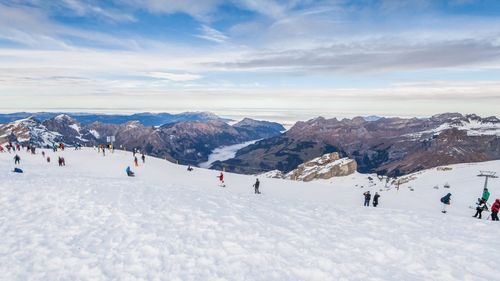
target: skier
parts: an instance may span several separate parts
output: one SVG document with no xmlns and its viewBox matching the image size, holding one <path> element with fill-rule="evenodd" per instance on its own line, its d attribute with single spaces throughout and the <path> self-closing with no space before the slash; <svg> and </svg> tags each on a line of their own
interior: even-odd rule
<svg viewBox="0 0 500 281">
<path fill-rule="evenodd" d="M 261 194 L 259 190 L 260 183 L 258 178 L 257 177 L 256 181 L 253 186 L 254 186 L 255 190 L 255 194 Z"/>
<path fill-rule="evenodd" d="M 498 213 L 500 209 L 500 199 L 496 199 L 496 200 L 491 207 L 491 217 L 492 221 L 499 221 L 498 214 Z"/>
<path fill-rule="evenodd" d="M 14 158 L 15 164 L 15 165 L 20 164 L 20 159 L 21 159 L 19 155 L 17 153 Z"/>
<path fill-rule="evenodd" d="M 45 157 L 45 151 L 42 151 L 42 157 L 46 158 Z"/>
<path fill-rule="evenodd" d="M 189 171 L 193 171 L 193 168 L 189 165 L 188 164 L 187 171 L 191 172 Z"/>
<path fill-rule="evenodd" d="M 134 163 L 135 167 L 138 167 L 138 161 L 137 157 L 134 156 Z"/>
<path fill-rule="evenodd" d="M 127 176 L 132 177 L 136 176 L 135 175 L 135 174 L 130 168 L 130 166 L 127 166 L 126 170 Z"/>
<path fill-rule="evenodd" d="M 380 196 L 377 191 L 374 196 L 372 204 L 373 204 L 373 207 L 377 207 L 378 203 L 378 199 Z"/>
<path fill-rule="evenodd" d="M 145 156 L 143 153 L 141 157 L 143 164 L 145 163 Z"/>
<path fill-rule="evenodd" d="M 476 210 L 476 214 L 472 217 L 478 217 L 476 218 L 481 219 L 482 217 L 481 215 L 483 211 L 487 211 L 488 209 L 486 202 L 485 202 L 482 200 L 480 200 L 477 204 Z"/>
<path fill-rule="evenodd" d="M 481 201 L 485 203 L 487 202 L 490 196 L 490 194 L 488 190 L 489 189 L 485 187 L 483 190 L 483 195 L 482 193 Z"/>
<path fill-rule="evenodd" d="M 46 160 L 48 164 L 49 163 L 50 163 L 51 160 L 49 156 L 48 156 Z"/>
<path fill-rule="evenodd" d="M 446 213 L 447 212 L 446 209 L 449 204 L 450 206 L 451 198 L 451 193 L 448 193 L 448 194 L 441 198 L 441 200 L 440 200 L 443 204 L 443 208 L 442 213 Z"/>
<path fill-rule="evenodd" d="M 364 206 L 367 206 L 368 207 L 370 202 L 371 196 L 370 191 L 366 191 L 368 192 L 363 193 L 364 197 L 365 197 Z"/>
</svg>

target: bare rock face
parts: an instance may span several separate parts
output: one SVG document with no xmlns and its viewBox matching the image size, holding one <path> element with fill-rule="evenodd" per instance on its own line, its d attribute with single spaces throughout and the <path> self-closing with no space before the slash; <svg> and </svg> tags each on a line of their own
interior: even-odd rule
<svg viewBox="0 0 500 281">
<path fill-rule="evenodd" d="M 298 166 L 296 169 L 288 173 L 285 177 L 293 180 L 310 181 L 317 179 L 329 179 L 333 177 L 346 176 L 355 173 L 358 165 L 355 160 L 347 158 L 341 158 L 337 152 L 333 152 L 311 160 Z"/>
</svg>

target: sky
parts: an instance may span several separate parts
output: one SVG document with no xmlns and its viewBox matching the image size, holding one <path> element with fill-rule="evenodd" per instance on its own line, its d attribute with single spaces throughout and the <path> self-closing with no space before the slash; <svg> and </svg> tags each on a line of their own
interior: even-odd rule
<svg viewBox="0 0 500 281">
<path fill-rule="evenodd" d="M 444 112 L 476 113 L 483 116 L 500 115 L 500 0 L 292 0 L 288 1 L 274 0 L 106 0 L 0 0 L 0 112 L 33 111 L 154 112 L 209 111 L 225 116 L 237 118 L 245 116 L 273 120 L 304 120 L 318 116 L 331 117 L 345 117 L 374 115 L 393 116 L 427 116 Z"/>
</svg>

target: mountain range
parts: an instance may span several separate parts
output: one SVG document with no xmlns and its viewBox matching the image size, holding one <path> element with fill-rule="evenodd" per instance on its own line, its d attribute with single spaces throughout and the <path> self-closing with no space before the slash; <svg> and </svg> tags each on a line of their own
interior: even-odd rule
<svg viewBox="0 0 500 281">
<path fill-rule="evenodd" d="M 207 161 L 209 155 L 216 147 L 236 144 L 252 140 L 272 137 L 281 133 L 285 129 L 280 124 L 271 122 L 254 120 L 247 118 L 237 123 L 230 125 L 214 115 L 203 115 L 211 117 L 204 120 L 186 121 L 180 121 L 159 126 L 148 126 L 137 120 L 124 122 L 120 124 L 108 123 L 97 121 L 87 124 L 81 123 L 71 116 L 64 114 L 60 114 L 52 118 L 41 121 L 34 117 L 17 120 L 0 126 L 0 144 L 10 142 L 28 143 L 45 147 L 61 142 L 70 145 L 80 144 L 86 146 L 92 146 L 107 143 L 107 136 L 115 136 L 114 146 L 129 150 L 138 149 L 142 152 L 181 163 L 191 164 L 195 165 L 202 162 Z"/>
<path fill-rule="evenodd" d="M 307 121 L 300 121 L 287 131 L 277 123 L 246 118 L 232 125 L 227 120 L 211 113 L 155 114 L 140 114 L 117 117 L 110 122 L 99 121 L 100 115 L 83 114 L 78 117 L 62 114 L 43 113 L 51 118 L 41 120 L 33 116 L 0 125 L 0 144 L 10 142 L 32 143 L 41 146 L 50 146 L 54 143 L 63 142 L 70 145 L 79 143 L 88 146 L 105 144 L 107 135 L 116 137 L 115 146 L 128 150 L 135 148 L 148 154 L 184 164 L 196 165 L 206 161 L 215 148 L 260 139 L 256 142 L 239 150 L 233 159 L 214 162 L 210 168 L 248 174 L 255 174 L 275 170 L 288 173 L 302 164 L 325 154 L 336 152 L 341 158 L 346 157 L 355 160 L 358 172 L 398 176 L 442 165 L 470 162 L 476 162 L 500 159 L 500 120 L 496 117 L 481 117 L 473 114 L 445 113 L 426 118 L 387 118 L 375 116 L 339 119 L 318 117 Z M 171 116 L 167 123 L 159 124 L 161 119 L 167 116 Z M 139 120 L 130 120 L 134 115 Z M 119 118 L 126 120 L 120 123 Z"/>
<path fill-rule="evenodd" d="M 304 122 L 298 122 L 288 131 L 280 135 L 259 141 L 238 151 L 235 158 L 214 163 L 214 168 L 225 168 L 231 171 L 250 174 L 278 169 L 286 174 L 303 163 L 327 153 L 338 152 L 341 157 L 348 157 L 356 160 L 358 171 L 364 173 L 376 173 L 397 176 L 441 165 L 470 162 L 476 162 L 500 159 L 500 120 L 495 117 L 482 118 L 474 114 L 464 115 L 457 113 L 447 113 L 433 116 L 429 118 L 380 118 L 368 119 L 357 117 L 350 119 L 327 119 L 320 117 Z"/>
</svg>

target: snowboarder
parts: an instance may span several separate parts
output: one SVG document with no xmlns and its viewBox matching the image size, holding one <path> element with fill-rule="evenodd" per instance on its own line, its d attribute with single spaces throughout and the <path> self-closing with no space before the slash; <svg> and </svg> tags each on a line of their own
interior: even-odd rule
<svg viewBox="0 0 500 281">
<path fill-rule="evenodd" d="M 488 190 L 488 188 L 484 188 L 483 191 L 483 193 L 481 198 L 482 202 L 486 203 L 488 200 L 490 196 L 490 194 Z"/>
<path fill-rule="evenodd" d="M 134 157 L 134 163 L 135 167 L 138 167 L 138 161 L 137 157 Z"/>
<path fill-rule="evenodd" d="M 19 155 L 17 153 L 14 157 L 15 165 L 20 164 L 20 159 L 21 159 Z"/>
<path fill-rule="evenodd" d="M 370 191 L 366 191 L 368 192 L 363 193 L 364 197 L 365 197 L 364 206 L 367 206 L 368 207 L 370 203 L 371 197 Z"/>
<path fill-rule="evenodd" d="M 189 165 L 188 164 L 187 171 L 191 172 L 189 171 L 193 171 L 193 168 Z"/>
<path fill-rule="evenodd" d="M 255 190 L 255 194 L 261 194 L 259 190 L 260 183 L 258 178 L 257 177 L 256 181 L 253 186 Z"/>
<path fill-rule="evenodd" d="M 132 177 L 136 176 L 135 175 L 135 173 L 131 170 L 130 166 L 127 166 L 126 170 L 127 176 Z"/>
<path fill-rule="evenodd" d="M 143 164 L 145 163 L 145 156 L 143 153 L 141 157 Z"/>
<path fill-rule="evenodd" d="M 373 207 L 377 207 L 378 203 L 378 199 L 380 196 L 377 191 L 374 196 L 372 204 L 373 204 Z"/>
<path fill-rule="evenodd" d="M 498 214 L 498 213 L 500 209 L 500 199 L 496 199 L 496 200 L 491 207 L 491 217 L 492 221 L 499 221 Z"/>
<path fill-rule="evenodd" d="M 446 213 L 447 206 L 449 206 L 451 201 L 451 193 L 448 193 L 448 194 L 441 198 L 441 200 L 440 200 L 443 204 L 443 208 L 442 213 Z"/>
<path fill-rule="evenodd" d="M 486 202 L 484 200 L 480 199 L 477 204 L 476 210 L 476 214 L 472 217 L 478 217 L 476 218 L 481 219 L 482 217 L 482 215 L 481 215 L 483 211 L 487 211 L 488 209 Z"/>
</svg>

